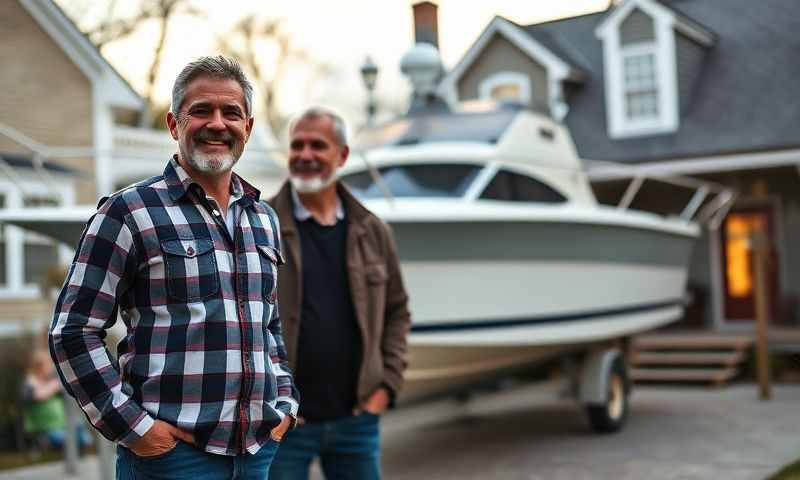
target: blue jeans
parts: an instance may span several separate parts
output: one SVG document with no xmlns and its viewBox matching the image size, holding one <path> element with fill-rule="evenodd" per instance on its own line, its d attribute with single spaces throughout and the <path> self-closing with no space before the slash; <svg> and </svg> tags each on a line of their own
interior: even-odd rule
<svg viewBox="0 0 800 480">
<path fill-rule="evenodd" d="M 368 413 L 364 413 L 357 416 L 319 423 L 311 423 L 300 426 L 284 435 L 280 448 L 274 460 L 269 480 L 307 480 L 309 476 L 309 467 L 312 460 L 319 455 L 322 469 L 327 480 L 377 480 L 381 479 L 379 417 Z"/>
<path fill-rule="evenodd" d="M 176 447 L 164 454 L 153 457 L 138 457 L 125 447 L 117 446 L 116 480 L 254 480 L 265 480 L 269 474 L 270 466 L 278 447 L 278 443 L 270 439 L 255 455 L 247 454 L 236 456 L 227 456 L 208 453 L 179 440 Z"/>
</svg>

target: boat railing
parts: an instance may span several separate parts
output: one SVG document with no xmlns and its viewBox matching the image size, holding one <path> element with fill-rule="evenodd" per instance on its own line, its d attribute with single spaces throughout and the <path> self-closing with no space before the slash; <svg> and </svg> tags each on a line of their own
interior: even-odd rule
<svg viewBox="0 0 800 480">
<path fill-rule="evenodd" d="M 591 160 L 586 163 L 601 165 L 605 174 L 612 173 L 611 178 L 618 179 L 630 178 L 628 185 L 616 208 L 625 210 L 629 208 L 647 180 L 683 187 L 694 191 L 688 202 L 677 217 L 687 222 L 695 222 L 706 225 L 713 230 L 717 230 L 738 196 L 736 190 L 716 182 L 672 174 L 649 173 L 640 167 L 605 161 Z"/>
</svg>

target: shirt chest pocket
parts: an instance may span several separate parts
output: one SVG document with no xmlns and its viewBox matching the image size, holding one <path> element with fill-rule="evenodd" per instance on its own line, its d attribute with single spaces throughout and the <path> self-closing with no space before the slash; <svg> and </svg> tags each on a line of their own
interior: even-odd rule
<svg viewBox="0 0 800 480">
<path fill-rule="evenodd" d="M 164 258 L 167 292 L 170 298 L 185 302 L 199 301 L 216 294 L 219 290 L 219 278 L 213 243 L 211 239 L 178 239 L 161 241 L 161 247 Z"/>
<path fill-rule="evenodd" d="M 274 304 L 276 299 L 277 289 L 277 266 L 284 263 L 281 255 L 279 251 L 270 245 L 260 245 L 256 245 L 259 256 L 261 271 L 261 286 L 263 298 L 269 303 Z"/>
</svg>

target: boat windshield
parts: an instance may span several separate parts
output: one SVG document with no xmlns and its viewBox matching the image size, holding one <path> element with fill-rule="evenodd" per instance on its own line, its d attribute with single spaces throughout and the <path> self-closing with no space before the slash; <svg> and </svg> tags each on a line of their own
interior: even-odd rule
<svg viewBox="0 0 800 480">
<path fill-rule="evenodd" d="M 476 165 L 451 163 L 441 164 L 418 164 L 389 166 L 377 168 L 382 180 L 394 197 L 419 197 L 458 198 L 464 195 L 482 167 Z M 342 176 L 342 181 L 349 187 L 356 197 L 364 199 L 383 198 L 384 194 L 380 186 L 376 184 L 368 171 L 363 171 Z"/>
</svg>

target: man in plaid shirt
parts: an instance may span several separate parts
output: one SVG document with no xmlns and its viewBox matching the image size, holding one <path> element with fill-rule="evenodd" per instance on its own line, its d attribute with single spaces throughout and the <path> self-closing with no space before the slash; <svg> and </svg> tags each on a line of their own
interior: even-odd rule
<svg viewBox="0 0 800 480">
<path fill-rule="evenodd" d="M 93 425 L 108 439 L 118 443 L 117 478 L 254 478 L 265 479 L 282 435 L 297 422 L 298 397 L 287 363 L 276 299 L 277 264 L 282 263 L 277 216 L 259 197 L 259 192 L 230 170 L 242 154 L 252 128 L 252 87 L 235 61 L 222 57 L 204 57 L 186 66 L 176 79 L 167 123 L 180 152 L 166 165 L 163 175 L 143 181 L 104 199 L 87 225 L 58 301 L 50 333 L 51 352 L 66 390 L 76 399 Z M 118 363 L 111 358 L 104 342 L 105 330 L 114 325 L 118 312 L 128 331 L 118 346 Z"/>
</svg>

